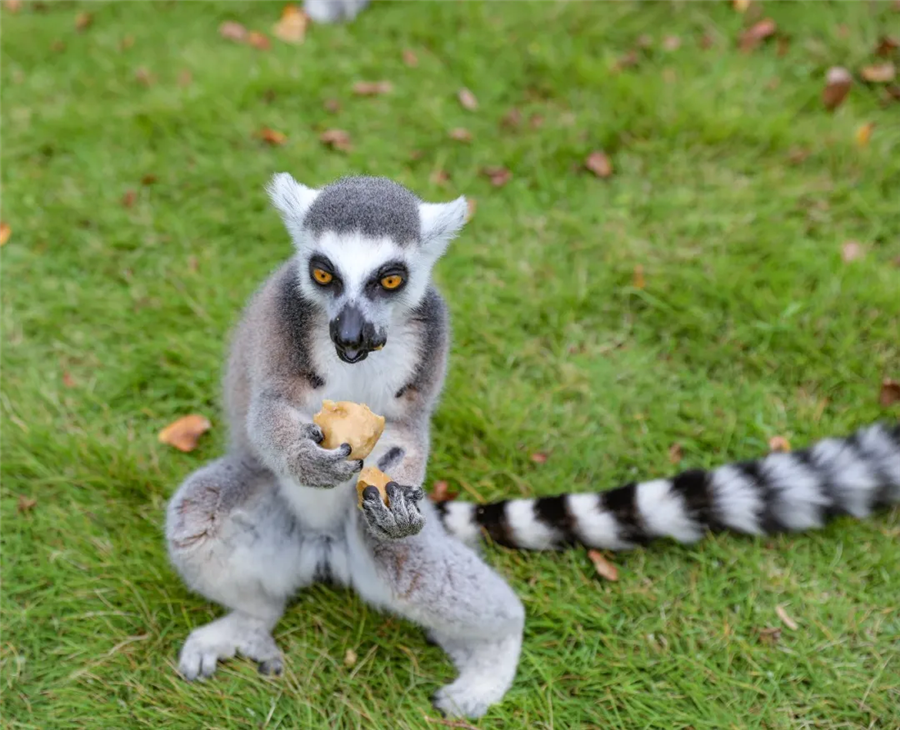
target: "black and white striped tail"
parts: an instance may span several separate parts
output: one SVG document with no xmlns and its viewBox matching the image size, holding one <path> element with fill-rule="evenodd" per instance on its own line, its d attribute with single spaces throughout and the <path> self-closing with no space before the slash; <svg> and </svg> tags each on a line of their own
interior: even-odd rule
<svg viewBox="0 0 900 730">
<path fill-rule="evenodd" d="M 436 504 L 446 529 L 470 544 L 486 533 L 498 544 L 520 549 L 545 550 L 576 543 L 603 549 L 626 550 L 658 538 L 672 538 L 685 544 L 697 541 L 708 531 L 730 530 L 747 534 L 762 534 L 818 528 L 837 514 L 863 518 L 876 509 L 900 503 L 900 423 L 870 425 L 848 437 L 825 439 L 804 450 L 787 453 L 772 453 L 758 460 L 722 466 L 709 471 L 691 469 L 672 478 L 629 484 L 606 492 L 569 494 L 533 499 L 506 500 L 482 505 L 453 501 Z"/>
</svg>

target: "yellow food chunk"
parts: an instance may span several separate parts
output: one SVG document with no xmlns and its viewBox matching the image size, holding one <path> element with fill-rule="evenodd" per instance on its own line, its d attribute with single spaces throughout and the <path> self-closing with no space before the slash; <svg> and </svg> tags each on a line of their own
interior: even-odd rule
<svg viewBox="0 0 900 730">
<path fill-rule="evenodd" d="M 313 421 L 322 429 L 324 436 L 322 447 L 328 449 L 337 448 L 347 442 L 351 447 L 350 459 L 363 459 L 370 454 L 384 430 L 385 418 L 374 413 L 364 404 L 359 404 L 347 401 L 336 402 L 324 399 L 321 411 L 313 417 Z"/>
<path fill-rule="evenodd" d="M 385 505 L 389 505 L 389 501 L 386 490 L 386 485 L 392 480 L 388 475 L 381 471 L 377 467 L 371 466 L 363 469 L 359 475 L 357 484 L 358 500 L 358 506 L 362 509 L 363 493 L 367 487 L 372 486 L 377 488 Z"/>
</svg>

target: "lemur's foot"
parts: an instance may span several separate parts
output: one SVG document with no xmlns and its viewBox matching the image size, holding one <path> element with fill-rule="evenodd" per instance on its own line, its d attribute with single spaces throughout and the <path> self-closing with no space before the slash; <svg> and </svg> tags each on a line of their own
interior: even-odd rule
<svg viewBox="0 0 900 730">
<path fill-rule="evenodd" d="M 417 534 L 423 528 L 425 521 L 418 504 L 424 498 L 425 492 L 419 487 L 402 486 L 390 481 L 386 486 L 386 490 L 390 507 L 385 505 L 376 487 L 368 487 L 364 490 L 362 507 L 369 525 L 374 534 L 385 539 L 398 539 Z"/>
<path fill-rule="evenodd" d="M 269 631 L 268 626 L 258 619 L 235 612 L 191 632 L 179 655 L 179 671 L 187 680 L 204 679 L 214 675 L 218 661 L 234 657 L 236 653 L 258 662 L 260 674 L 281 674 L 283 667 L 282 656 Z"/>
</svg>

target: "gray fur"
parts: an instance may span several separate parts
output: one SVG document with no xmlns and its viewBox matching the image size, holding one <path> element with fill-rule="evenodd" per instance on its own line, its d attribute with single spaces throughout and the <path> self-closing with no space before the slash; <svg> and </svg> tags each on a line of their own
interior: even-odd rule
<svg viewBox="0 0 900 730">
<path fill-rule="evenodd" d="M 310 207 L 304 219 L 304 225 L 317 237 L 327 231 L 339 234 L 358 233 L 374 239 L 388 237 L 402 245 L 419 243 L 421 239 L 421 226 L 419 214 L 419 199 L 403 186 L 386 178 L 376 177 L 351 176 L 340 179 L 324 188 Z"/>
<path fill-rule="evenodd" d="M 429 421 L 443 386 L 449 342 L 446 307 L 428 281 L 432 265 L 459 226 L 464 199 L 423 209 L 430 235 L 421 247 L 408 245 L 420 237 L 418 198 L 391 182 L 369 179 L 347 179 L 318 193 L 283 175 L 275 178 L 270 191 L 299 250 L 295 258 L 276 271 L 252 297 L 234 334 L 223 386 L 231 436 L 229 454 L 190 475 L 171 498 L 165 531 L 172 562 L 189 587 L 230 610 L 225 617 L 192 631 L 179 656 L 179 671 L 189 679 L 211 676 L 218 661 L 240 654 L 259 662 L 261 671 L 278 673 L 283 660 L 270 634 L 288 601 L 302 588 L 323 578 L 353 588 L 369 603 L 420 624 L 444 648 L 459 671 L 457 680 L 435 693 L 434 704 L 447 714 L 478 716 L 500 700 L 514 679 L 521 644 L 525 610 L 509 586 L 468 547 L 449 535 L 422 491 L 429 451 Z M 386 346 L 358 364 L 341 363 L 329 338 L 327 303 L 304 277 L 308 246 L 293 217 L 310 202 L 309 226 L 338 235 L 332 254 L 347 242 L 341 235 L 387 236 L 405 242 L 412 296 L 390 298 L 382 313 L 387 332 Z M 346 460 L 347 449 L 322 450 L 321 433 L 311 420 L 325 399 L 363 401 L 386 418 L 385 431 L 368 462 L 385 465 L 394 482 L 389 487 L 390 508 L 369 494 L 358 510 L 355 476 L 362 463 Z M 352 261 L 362 275 L 366 262 Z"/>
</svg>

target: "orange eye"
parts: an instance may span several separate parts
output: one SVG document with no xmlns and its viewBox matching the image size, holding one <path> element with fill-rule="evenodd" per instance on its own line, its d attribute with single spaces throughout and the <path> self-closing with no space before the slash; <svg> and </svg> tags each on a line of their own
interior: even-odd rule
<svg viewBox="0 0 900 730">
<path fill-rule="evenodd" d="M 330 273 L 321 269 L 313 269 L 313 276 L 315 281 L 322 285 L 326 285 L 330 283 L 333 279 L 333 275 Z"/>
<path fill-rule="evenodd" d="M 390 275 L 381 279 L 381 283 L 382 287 L 388 290 L 393 290 L 400 286 L 403 282 L 403 278 L 398 275 Z"/>
</svg>

